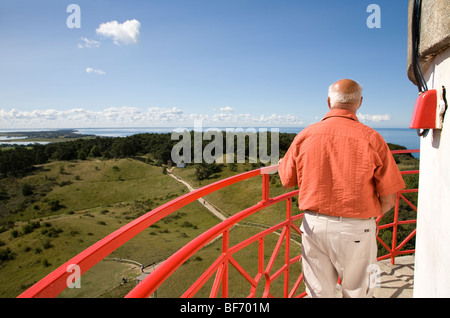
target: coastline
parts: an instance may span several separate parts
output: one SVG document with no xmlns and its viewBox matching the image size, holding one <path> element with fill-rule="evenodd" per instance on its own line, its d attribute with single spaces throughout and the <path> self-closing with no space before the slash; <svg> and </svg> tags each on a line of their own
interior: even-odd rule
<svg viewBox="0 0 450 318">
<path fill-rule="evenodd" d="M 0 129 L 0 144 L 24 144 L 38 143 L 45 144 L 50 142 L 65 141 L 78 138 L 113 137 L 127 137 L 135 134 L 148 133 L 170 133 L 175 129 L 181 127 L 122 127 L 118 128 L 110 127 L 100 128 L 78 128 L 56 129 Z M 385 142 L 404 146 L 408 149 L 420 149 L 420 140 L 415 130 L 407 128 L 373 128 L 387 141 Z M 261 127 L 270 131 L 270 129 L 278 129 L 280 133 L 298 133 L 305 127 Z M 228 128 L 222 127 L 203 127 L 203 131 L 213 128 L 224 131 Z M 230 127 L 233 128 L 242 128 L 244 131 L 249 128 L 257 129 L 253 127 Z M 193 127 L 185 129 L 193 130 Z"/>
</svg>

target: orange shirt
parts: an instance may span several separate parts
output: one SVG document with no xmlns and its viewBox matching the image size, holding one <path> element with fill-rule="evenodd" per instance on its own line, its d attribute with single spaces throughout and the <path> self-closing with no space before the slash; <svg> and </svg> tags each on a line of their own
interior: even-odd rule
<svg viewBox="0 0 450 318">
<path fill-rule="evenodd" d="M 393 157 L 385 141 L 376 131 L 360 122 L 354 113 L 341 109 L 333 109 L 326 114 L 323 120 L 304 129 L 296 136 L 285 156 L 280 162 L 278 170 L 283 186 L 289 188 L 298 185 L 299 189 L 299 210 L 306 210 L 334 216 L 361 218 L 368 218 L 382 215 L 381 208 L 378 195 L 382 196 L 395 193 L 405 188 L 405 184 Z"/>
</svg>

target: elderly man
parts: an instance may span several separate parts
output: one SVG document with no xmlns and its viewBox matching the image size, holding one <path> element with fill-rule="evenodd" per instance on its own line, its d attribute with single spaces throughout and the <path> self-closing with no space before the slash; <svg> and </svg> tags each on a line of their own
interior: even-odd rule
<svg viewBox="0 0 450 318">
<path fill-rule="evenodd" d="M 359 122 L 356 113 L 362 103 L 362 88 L 357 82 L 347 79 L 341 79 L 329 87 L 328 103 L 330 110 L 321 121 L 306 128 L 297 135 L 284 157 L 280 161 L 278 170 L 283 186 L 287 188 L 299 185 L 299 208 L 305 212 L 301 228 L 302 234 L 302 262 L 306 292 L 312 297 L 334 297 L 338 276 L 342 281 L 343 297 L 372 297 L 374 284 L 369 281 L 377 262 L 376 225 L 375 218 L 387 212 L 395 205 L 396 193 L 405 187 L 403 179 L 385 141 L 377 132 Z"/>
</svg>

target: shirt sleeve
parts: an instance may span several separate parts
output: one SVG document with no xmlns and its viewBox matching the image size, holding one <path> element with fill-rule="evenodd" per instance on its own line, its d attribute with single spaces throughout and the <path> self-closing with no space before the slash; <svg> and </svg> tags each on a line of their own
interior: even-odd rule
<svg viewBox="0 0 450 318">
<path fill-rule="evenodd" d="M 384 140 L 380 150 L 378 153 L 381 164 L 376 168 L 374 173 L 374 177 L 377 193 L 382 196 L 390 195 L 404 189 L 406 187 L 402 176 L 394 159 L 392 154 Z"/>
<path fill-rule="evenodd" d="M 286 189 L 296 186 L 298 182 L 297 177 L 297 167 L 295 157 L 296 143 L 296 139 L 291 145 L 285 155 L 281 160 L 279 164 L 278 171 L 282 185 Z"/>
</svg>

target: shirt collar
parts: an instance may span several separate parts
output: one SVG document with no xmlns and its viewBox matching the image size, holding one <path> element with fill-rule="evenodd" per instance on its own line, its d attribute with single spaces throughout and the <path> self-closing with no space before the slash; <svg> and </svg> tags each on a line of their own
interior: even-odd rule
<svg viewBox="0 0 450 318">
<path fill-rule="evenodd" d="M 333 117 L 342 117 L 354 120 L 357 122 L 359 122 L 358 118 L 357 118 L 356 114 L 348 110 L 344 109 L 331 109 L 325 116 L 322 120 L 324 120 Z"/>
</svg>

